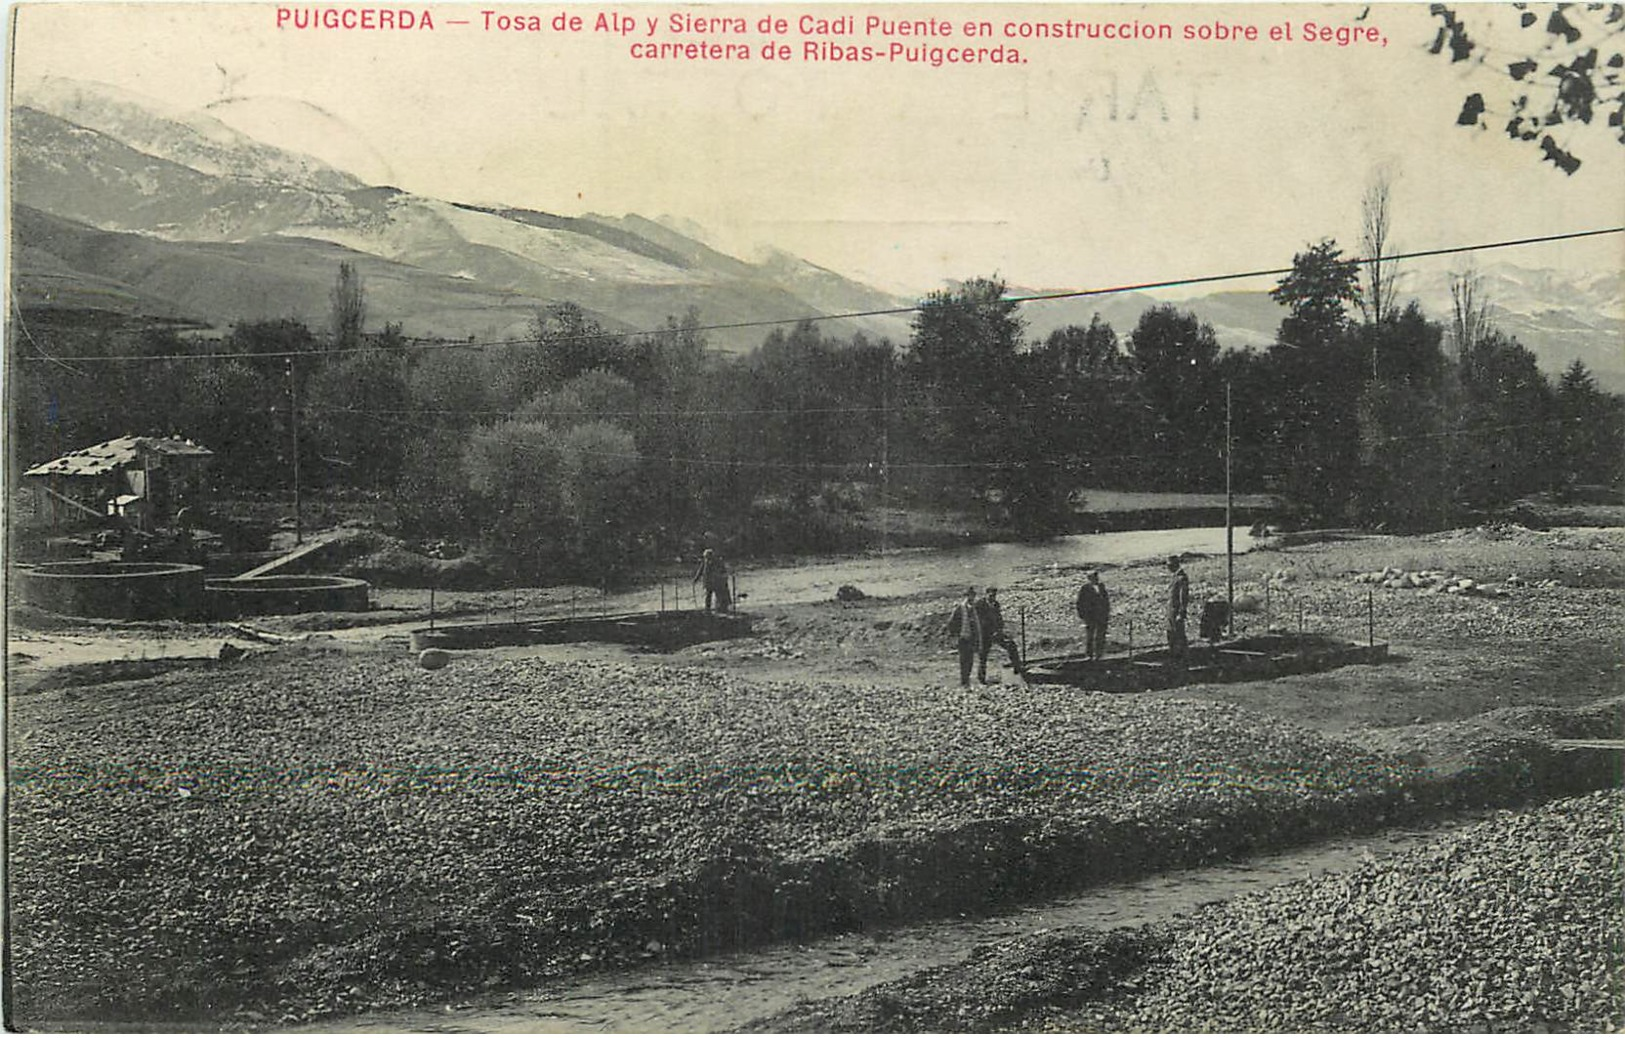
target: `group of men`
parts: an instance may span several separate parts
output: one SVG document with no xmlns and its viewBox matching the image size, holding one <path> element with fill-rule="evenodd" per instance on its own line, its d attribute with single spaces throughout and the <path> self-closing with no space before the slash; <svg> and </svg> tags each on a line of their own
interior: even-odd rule
<svg viewBox="0 0 1625 1038">
<path fill-rule="evenodd" d="M 949 633 L 958 640 L 961 686 L 968 686 L 972 666 L 976 665 L 979 681 L 987 683 L 986 664 L 992 645 L 999 644 L 1009 655 L 1011 668 L 1019 675 L 1024 671 L 1018 648 L 1003 628 L 1002 609 L 998 601 L 996 587 L 989 587 L 985 595 L 979 598 L 974 587 L 969 587 L 963 600 L 956 605 L 949 623 Z M 1085 628 L 1085 658 L 1095 660 L 1105 658 L 1111 609 L 1109 592 L 1096 570 L 1090 570 L 1076 596 L 1076 611 Z M 1171 657 L 1182 660 L 1188 649 L 1186 629 L 1190 597 L 1189 579 L 1178 556 L 1169 556 L 1166 564 L 1171 576 L 1166 595 L 1167 641 Z"/>
<path fill-rule="evenodd" d="M 1001 605 L 998 599 L 998 587 L 989 586 L 982 597 L 977 596 L 976 587 L 966 588 L 965 597 L 955 607 L 949 623 L 949 633 L 957 638 L 961 686 L 968 686 L 974 664 L 980 683 L 991 683 L 986 674 L 987 660 L 994 644 L 1001 646 L 1008 656 L 1011 669 L 1020 677 L 1024 670 L 1019 649 L 1014 641 L 1005 630 Z"/>
</svg>

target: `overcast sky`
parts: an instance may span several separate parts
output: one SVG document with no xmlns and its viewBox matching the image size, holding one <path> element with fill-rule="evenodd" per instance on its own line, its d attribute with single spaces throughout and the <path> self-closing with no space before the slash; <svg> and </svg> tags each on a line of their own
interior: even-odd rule
<svg viewBox="0 0 1625 1038">
<path fill-rule="evenodd" d="M 501 203 L 572 215 L 588 212 L 686 217 L 734 252 L 769 243 L 886 288 L 916 292 L 947 279 L 997 273 L 1020 287 L 1089 287 L 1284 265 L 1306 242 L 1333 235 L 1352 251 L 1357 241 L 1361 191 L 1379 167 L 1393 175 L 1393 242 L 1403 250 L 1437 247 L 1625 224 L 1625 151 L 1599 127 L 1577 144 L 1585 165 L 1571 178 L 1497 132 L 1472 132 L 1453 125 L 1465 94 L 1483 89 L 1494 104 L 1517 29 L 1504 26 L 1488 62 L 1455 66 L 1426 52 L 1437 24 L 1424 6 L 714 5 L 704 12 L 991 21 L 995 43 L 1020 46 L 1028 62 L 1017 67 L 633 60 L 627 39 L 581 34 L 485 32 L 479 6 L 436 3 L 433 32 L 278 30 L 274 5 L 24 5 L 16 14 L 12 72 L 19 89 L 47 74 L 106 83 L 184 108 L 212 107 L 221 118 L 273 141 L 328 157 L 369 179 L 449 200 Z M 1002 39 L 1003 23 L 1069 19 L 1183 24 L 1291 22 L 1376 27 L 1388 42 L 1342 47 L 1301 41 L 1253 43 Z M 1620 271 L 1623 236 L 1487 254 L 1533 266 Z M 583 5 L 569 9 L 589 20 L 602 10 L 664 18 L 674 5 Z M 548 18 L 567 7 L 502 5 L 493 10 Z M 1468 17 L 1515 16 L 1508 8 L 1465 9 Z"/>
</svg>

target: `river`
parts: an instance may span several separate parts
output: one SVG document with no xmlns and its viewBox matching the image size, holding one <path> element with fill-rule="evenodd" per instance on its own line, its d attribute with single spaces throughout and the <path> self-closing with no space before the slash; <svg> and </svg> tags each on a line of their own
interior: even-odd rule
<svg viewBox="0 0 1625 1038">
<path fill-rule="evenodd" d="M 855 558 L 739 569 L 737 575 L 743 610 L 762 605 L 783 605 L 832 600 L 840 586 L 850 584 L 872 596 L 895 597 L 965 586 L 1007 585 L 1020 578 L 1047 571 L 1074 570 L 1089 566 L 1118 566 L 1179 553 L 1222 555 L 1227 548 L 1223 526 L 1072 535 L 1031 543 L 992 543 L 948 549 L 915 549 Z M 1234 530 L 1234 548 L 1237 553 L 1250 551 L 1254 542 L 1245 527 Z M 692 586 L 685 576 L 676 587 L 675 594 L 690 595 Z M 638 593 L 637 606 L 648 607 L 649 591 Z"/>
</svg>

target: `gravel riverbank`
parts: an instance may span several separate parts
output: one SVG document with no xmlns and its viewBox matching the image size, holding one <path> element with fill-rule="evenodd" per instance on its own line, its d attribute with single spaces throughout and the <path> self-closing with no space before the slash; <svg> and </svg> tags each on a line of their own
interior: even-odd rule
<svg viewBox="0 0 1625 1038">
<path fill-rule="evenodd" d="M 1120 1032 L 1618 1032 L 1625 1024 L 1625 793 L 1613 790 L 1503 814 L 1414 851 L 1368 861 L 1350 872 L 1308 879 L 1206 908 L 1170 927 L 1115 931 L 1066 930 L 985 946 L 967 960 L 838 1000 L 810 1003 L 752 1026 L 756 1030 L 795 1032 L 991 1031 Z"/>
</svg>

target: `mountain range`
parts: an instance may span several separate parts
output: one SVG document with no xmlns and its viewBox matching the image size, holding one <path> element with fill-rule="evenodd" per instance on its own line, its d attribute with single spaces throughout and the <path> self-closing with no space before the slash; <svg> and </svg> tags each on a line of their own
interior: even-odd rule
<svg viewBox="0 0 1625 1038">
<path fill-rule="evenodd" d="M 325 160 L 264 142 L 205 111 L 185 111 L 97 84 L 51 79 L 18 90 L 11 113 L 12 286 L 22 312 L 57 311 L 116 320 L 158 320 L 210 330 L 259 319 L 294 318 L 321 328 L 339 262 L 351 262 L 363 276 L 372 323 L 397 322 L 408 335 L 495 339 L 523 335 L 535 311 L 551 302 L 572 300 L 612 330 L 654 328 L 695 307 L 705 325 L 748 325 L 707 332 L 713 346 L 736 353 L 759 345 L 771 321 L 908 307 L 914 303 L 777 250 L 748 261 L 718 251 L 681 219 L 558 215 L 530 209 L 437 199 L 370 182 Z M 1532 349 L 1550 374 L 1583 359 L 1607 389 L 1625 389 L 1625 272 L 1605 271 L 1580 279 L 1495 262 L 1478 271 L 1496 325 Z M 1268 346 L 1283 313 L 1264 291 L 1226 291 L 1173 300 L 1137 293 L 1028 303 L 1023 310 L 1032 338 L 1099 314 L 1125 337 L 1147 307 L 1169 300 L 1213 325 L 1222 344 L 1240 349 Z M 1405 272 L 1399 288 L 1437 319 L 1452 312 L 1447 273 Z M 907 340 L 907 313 L 832 321 L 827 332 Z"/>
</svg>

